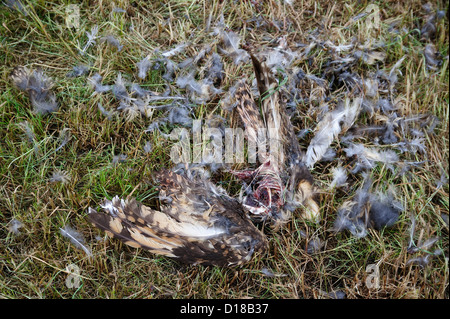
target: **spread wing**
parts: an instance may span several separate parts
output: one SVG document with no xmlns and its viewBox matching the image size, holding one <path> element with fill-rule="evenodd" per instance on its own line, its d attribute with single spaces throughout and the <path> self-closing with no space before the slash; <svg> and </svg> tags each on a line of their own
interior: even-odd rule
<svg viewBox="0 0 450 319">
<path fill-rule="evenodd" d="M 99 228 L 105 230 L 108 235 L 119 239 L 133 247 L 138 247 L 148 250 L 153 253 L 175 258 L 185 263 L 224 266 L 230 266 L 239 265 L 249 261 L 257 252 L 263 252 L 267 246 L 267 242 L 263 234 L 248 220 L 239 203 L 215 187 L 208 181 L 194 181 L 172 172 L 163 172 L 156 175 L 161 183 L 160 197 L 165 198 L 165 203 L 161 205 L 161 211 L 155 210 L 140 203 L 135 200 L 126 200 L 115 197 L 112 201 L 106 200 L 101 206 L 106 213 L 101 213 L 89 208 L 89 217 L 92 223 Z"/>
</svg>

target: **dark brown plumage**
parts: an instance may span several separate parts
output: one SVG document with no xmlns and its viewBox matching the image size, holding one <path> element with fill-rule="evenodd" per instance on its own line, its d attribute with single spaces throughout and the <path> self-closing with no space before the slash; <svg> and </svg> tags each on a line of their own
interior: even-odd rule
<svg viewBox="0 0 450 319">
<path fill-rule="evenodd" d="M 238 201 L 228 196 L 225 191 L 217 187 L 208 180 L 191 179 L 169 171 L 163 171 L 154 176 L 161 186 L 159 195 L 161 206 L 159 211 L 143 205 L 135 200 L 125 200 L 114 197 L 112 201 L 106 200 L 100 205 L 107 213 L 100 213 L 91 208 L 89 210 L 89 217 L 92 223 L 99 228 L 105 230 L 109 236 L 118 238 L 130 246 L 143 248 L 153 253 L 175 258 L 183 263 L 225 266 L 234 266 L 246 263 L 258 252 L 264 252 L 267 247 L 267 241 L 263 233 L 256 228 L 247 217 Z"/>
<path fill-rule="evenodd" d="M 272 225 L 276 227 L 290 220 L 291 214 L 291 207 L 287 208 L 287 203 L 297 206 L 303 205 L 307 212 L 306 217 L 318 219 L 319 209 L 314 197 L 315 191 L 313 184 L 313 179 L 309 171 L 301 160 L 302 156 L 300 146 L 280 95 L 278 84 L 266 64 L 261 64 L 255 56 L 251 55 L 260 95 L 261 113 L 254 101 L 248 85 L 242 82 L 236 91 L 237 111 L 248 133 L 247 135 L 248 141 L 258 145 L 258 159 L 260 166 L 255 170 L 232 172 L 237 176 L 250 184 L 245 190 L 243 201 L 244 208 L 249 211 L 252 217 L 270 221 Z M 266 134 L 257 134 L 262 128 Z"/>
</svg>

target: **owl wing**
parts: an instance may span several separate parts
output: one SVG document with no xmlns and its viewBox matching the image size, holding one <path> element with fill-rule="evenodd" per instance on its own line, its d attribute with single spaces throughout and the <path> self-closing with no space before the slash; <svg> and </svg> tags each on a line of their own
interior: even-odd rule
<svg viewBox="0 0 450 319">
<path fill-rule="evenodd" d="M 111 237 L 118 238 L 128 245 L 145 249 L 153 253 L 174 258 L 185 263 L 224 266 L 231 266 L 240 265 L 248 261 L 258 252 L 262 252 L 266 249 L 267 243 L 265 236 L 247 219 L 241 207 L 237 201 L 221 194 L 211 196 L 206 188 L 200 189 L 197 183 L 174 173 L 163 173 L 164 179 L 163 184 L 172 185 L 174 192 L 170 194 L 174 200 L 163 207 L 161 211 L 155 210 L 142 204 L 135 200 L 124 200 L 114 196 L 113 201 L 105 200 L 101 206 L 106 213 L 101 213 L 89 208 L 89 218 L 94 225 L 103 230 Z M 207 205 L 198 205 L 191 202 L 193 196 L 186 196 L 182 201 L 175 194 L 180 195 L 182 186 L 188 187 L 190 192 L 197 193 L 197 198 L 203 198 Z"/>
</svg>

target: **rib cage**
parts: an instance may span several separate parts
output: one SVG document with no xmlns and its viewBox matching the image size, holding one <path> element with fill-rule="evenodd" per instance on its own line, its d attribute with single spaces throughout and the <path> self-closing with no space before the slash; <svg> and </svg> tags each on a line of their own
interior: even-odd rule
<svg viewBox="0 0 450 319">
<path fill-rule="evenodd" d="M 290 220 L 291 212 L 284 207 L 287 202 L 294 203 L 298 206 L 302 205 L 307 209 L 306 217 L 318 220 L 319 208 L 314 198 L 315 190 L 313 186 L 313 179 L 309 171 L 301 160 L 302 154 L 294 129 L 286 113 L 278 88 L 278 84 L 265 64 L 261 64 L 255 56 L 251 55 L 261 99 L 261 113 L 260 113 L 246 84 L 240 85 L 236 98 L 238 102 L 237 111 L 247 131 L 254 132 L 262 125 L 266 130 L 266 137 L 255 137 L 251 133 L 247 134 L 248 142 L 260 141 L 266 141 L 259 145 L 268 150 L 260 156 L 260 165 L 255 171 L 232 172 L 238 177 L 250 183 L 246 190 L 242 202 L 244 207 L 248 210 L 253 218 L 269 220 L 273 226 L 277 227 Z M 266 145 L 269 140 L 271 145 Z"/>
</svg>

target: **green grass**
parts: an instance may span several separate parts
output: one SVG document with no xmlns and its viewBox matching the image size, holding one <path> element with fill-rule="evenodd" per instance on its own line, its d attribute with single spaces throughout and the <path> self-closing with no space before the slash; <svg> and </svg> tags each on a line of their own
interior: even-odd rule
<svg viewBox="0 0 450 319">
<path fill-rule="evenodd" d="M 128 13 L 112 13 L 113 5 L 106 2 L 83 2 L 80 6 L 80 29 L 67 29 L 64 20 L 67 2 L 26 1 L 27 16 L 0 5 L 0 62 L 2 66 L 0 76 L 0 298 L 323 298 L 323 292 L 342 290 L 350 298 L 448 298 L 448 226 L 440 216 L 449 212 L 449 183 L 438 189 L 435 183 L 444 171 L 448 178 L 449 142 L 449 83 L 448 58 L 443 58 L 443 65 L 435 75 L 426 69 L 422 51 L 425 45 L 418 33 L 425 14 L 421 6 L 427 1 L 401 1 L 379 2 L 382 21 L 379 39 L 385 42 L 387 56 L 381 68 L 388 70 L 406 53 L 395 94 L 404 115 L 422 113 L 433 114 L 442 120 L 433 134 L 426 134 L 427 153 L 406 159 L 426 162 L 412 174 L 397 178 L 381 164 L 372 172 L 376 187 L 385 190 L 387 185 L 394 185 L 405 210 L 394 227 L 380 231 L 370 231 L 367 237 L 358 240 L 347 233 L 330 233 L 339 204 L 353 195 L 359 183 L 344 191 L 323 192 L 320 199 L 322 219 L 318 225 L 302 219 L 299 213 L 277 233 L 265 229 L 270 245 L 269 252 L 240 268 L 224 268 L 183 265 L 173 260 L 131 248 L 116 240 L 109 239 L 87 222 L 87 207 L 97 207 L 102 199 L 130 195 L 149 205 L 156 205 L 157 192 L 151 178 L 152 172 L 172 165 L 169 157 L 170 143 L 159 134 L 143 132 L 154 119 L 139 117 L 127 122 L 122 114 L 116 114 L 110 122 L 96 109 L 99 101 L 108 111 L 118 106 L 110 95 L 93 95 L 85 77 L 70 79 L 65 76 L 73 66 L 82 63 L 92 65 L 91 73 L 100 72 L 104 83 L 113 83 L 119 70 L 130 81 L 137 81 L 135 63 L 156 49 L 166 50 L 186 41 L 192 43 L 186 51 L 173 59 L 177 62 L 200 51 L 204 43 L 212 43 L 213 51 L 219 41 L 204 28 L 211 15 L 213 23 L 222 12 L 228 26 L 239 33 L 256 51 L 269 44 L 269 39 L 287 34 L 288 43 L 308 43 L 307 32 L 320 26 L 328 28 L 329 36 L 334 43 L 348 43 L 353 37 L 363 41 L 367 35 L 359 23 L 343 28 L 350 18 L 363 11 L 369 2 L 347 2 L 330 5 L 328 1 L 296 1 L 293 8 L 282 1 L 205 1 L 133 2 L 124 0 L 116 3 Z M 60 111 L 44 116 L 33 114 L 28 98 L 13 87 L 7 76 L 17 64 L 42 69 L 55 81 L 54 90 L 60 103 Z M 440 236 L 436 247 L 444 249 L 444 255 L 434 257 L 427 268 L 406 265 L 411 213 L 417 217 L 416 240 Z M 85 33 L 95 24 L 99 25 L 101 34 L 110 33 L 118 37 L 124 47 L 121 53 L 106 44 L 93 45 L 83 57 L 77 51 L 86 41 Z M 93 254 L 92 260 L 59 234 L 59 228 L 67 224 L 73 226 L 84 235 Z M 235 65 L 225 58 L 226 75 L 222 85 L 225 90 L 241 77 L 253 78 L 251 64 Z M 315 58 L 296 64 L 306 72 L 320 75 L 327 62 L 327 55 L 319 47 L 310 52 Z M 438 22 L 434 43 L 442 56 L 448 57 L 448 22 L 446 18 Z M 325 191 L 332 178 L 330 170 L 336 163 L 319 163 L 312 172 L 318 186 Z M 155 91 L 164 92 L 163 70 L 153 70 L 141 85 Z M 77 289 L 66 287 L 66 266 L 76 264 L 82 272 L 81 286 Z M 379 264 L 381 288 L 369 289 L 365 284 L 368 264 Z M 312 255 L 306 254 L 307 240 L 300 235 L 301 230 L 320 238 L 325 245 L 321 251 Z M 196 117 L 201 118 L 213 112 L 228 117 L 215 99 L 196 108 Z M 257 16 L 264 20 L 291 23 L 283 30 L 273 25 L 261 30 L 243 22 Z M 227 172 L 212 177 L 235 196 L 240 189 Z M 312 128 L 316 124 L 307 104 L 298 104 L 298 112 L 303 116 L 301 125 Z M 57 168 L 71 175 L 68 183 L 52 183 L 48 180 Z M 388 32 L 388 21 L 400 20 L 397 29 L 406 28 L 410 32 L 395 36 Z M 67 145 L 57 152 L 59 134 L 64 128 L 69 130 L 71 138 Z M 10 234 L 8 227 L 13 217 L 24 224 L 19 235 Z M 19 123 L 29 122 L 35 136 L 31 144 Z M 318 97 L 310 103 L 320 104 L 322 95 L 306 87 L 303 95 Z M 127 154 L 125 163 L 112 164 L 113 155 Z M 361 64 L 361 73 L 374 72 L 378 67 Z M 142 146 L 150 140 L 154 148 L 146 155 Z M 448 10 L 448 4 L 438 1 L 440 9 Z M 275 276 L 266 276 L 262 270 L 268 268 Z M 170 133 L 172 126 L 161 128 L 164 133 Z M 343 98 L 341 92 L 331 99 Z M 302 147 L 307 147 L 307 140 L 302 140 Z"/>
</svg>

